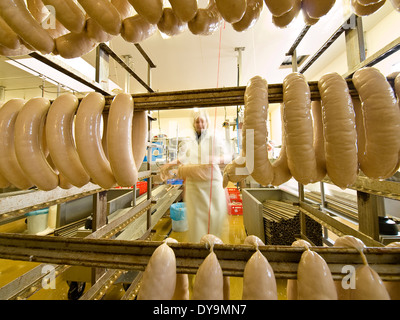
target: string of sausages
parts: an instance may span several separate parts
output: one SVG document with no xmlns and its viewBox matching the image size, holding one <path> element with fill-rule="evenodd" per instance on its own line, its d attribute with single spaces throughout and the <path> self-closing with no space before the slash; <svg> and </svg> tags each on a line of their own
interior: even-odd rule
<svg viewBox="0 0 400 320">
<path fill-rule="evenodd" d="M 20 189 L 27 189 L 35 186 L 39 189 L 47 191 L 60 187 L 66 189 L 83 186 L 91 181 L 105 189 L 117 186 L 131 187 L 137 183 L 139 170 L 147 149 L 148 127 L 147 112 L 135 112 L 131 95 L 123 93 L 116 95 L 111 104 L 108 115 L 104 115 L 103 133 L 101 129 L 102 114 L 106 99 L 101 94 L 93 92 L 84 97 L 80 103 L 74 95 L 69 93 L 60 95 L 52 103 L 46 98 L 33 98 L 27 101 L 20 99 L 12 99 L 4 104 L 0 109 L 0 179 L 0 187 L 4 188 L 12 185 Z"/>
<path fill-rule="evenodd" d="M 89 52 L 99 43 L 110 41 L 114 37 L 120 34 L 126 42 L 139 43 L 153 35 L 157 29 L 169 36 L 175 36 L 188 29 L 195 35 L 210 35 L 219 28 L 224 20 L 232 25 L 234 30 L 241 32 L 251 28 L 259 19 L 264 3 L 271 14 L 274 25 L 280 28 L 286 28 L 301 12 L 306 25 L 312 25 L 329 12 L 335 4 L 335 0 L 210 0 L 205 8 L 199 8 L 196 0 L 169 0 L 171 7 L 163 7 L 163 0 L 2 0 L 0 4 L 0 55 L 15 56 L 27 54 L 33 51 L 38 51 L 44 54 L 57 54 L 65 58 L 79 57 Z M 370 15 L 383 6 L 386 0 L 351 0 L 352 11 L 360 16 Z M 400 12 L 400 0 L 390 0 L 396 10 Z"/>
<path fill-rule="evenodd" d="M 304 248 L 298 266 L 296 279 L 289 279 L 287 283 L 286 296 L 288 300 L 396 300 L 400 298 L 399 283 L 395 281 L 382 281 L 378 273 L 370 267 L 363 251 L 366 245 L 360 240 L 352 236 L 342 236 L 336 240 L 334 246 L 357 249 L 361 256 L 363 264 L 355 269 L 352 279 L 353 283 L 348 284 L 345 277 L 341 280 L 334 280 L 328 265 L 321 255 L 312 250 L 311 244 L 303 239 L 293 242 L 292 246 Z M 187 274 L 177 274 L 176 270 L 178 263 L 173 249 L 169 247 L 169 243 L 176 243 L 176 239 L 168 238 L 154 251 L 144 272 L 137 300 L 230 300 L 230 278 L 224 275 L 217 256 L 213 251 L 214 245 L 223 244 L 222 240 L 210 234 L 202 236 L 200 242 L 210 248 L 210 252 L 200 265 L 195 276 L 192 295 L 189 294 L 189 282 Z M 244 244 L 254 247 L 255 251 L 245 264 L 243 276 L 242 300 L 278 300 L 277 285 L 273 268 L 259 248 L 265 245 L 262 240 L 251 234 L 245 239 Z M 387 247 L 400 247 L 399 241 L 388 245 Z M 343 276 L 349 276 L 346 272 Z"/>
<path fill-rule="evenodd" d="M 337 73 L 330 73 L 323 76 L 318 82 L 321 100 L 311 102 L 309 86 L 303 74 L 291 73 L 283 80 L 283 102 L 281 106 L 282 122 L 282 148 L 278 159 L 272 163 L 269 161 L 267 147 L 268 135 L 266 123 L 268 118 L 268 85 L 266 80 L 258 76 L 252 78 L 246 88 L 243 130 L 243 148 L 239 156 L 224 168 L 224 188 L 230 181 L 236 183 L 251 175 L 260 185 L 273 185 L 278 186 L 292 178 L 305 185 L 323 180 L 327 175 L 336 186 L 345 189 L 355 182 L 360 170 L 366 176 L 372 179 L 388 179 L 400 168 L 400 117 L 399 104 L 396 98 L 400 93 L 400 75 L 395 78 L 395 91 L 380 71 L 376 68 L 368 67 L 356 71 L 352 80 L 358 93 L 358 97 L 351 97 L 346 81 Z"/>
</svg>

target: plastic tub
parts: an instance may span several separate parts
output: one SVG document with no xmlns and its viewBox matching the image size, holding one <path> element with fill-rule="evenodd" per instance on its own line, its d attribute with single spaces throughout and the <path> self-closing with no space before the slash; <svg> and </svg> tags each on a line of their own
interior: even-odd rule
<svg viewBox="0 0 400 320">
<path fill-rule="evenodd" d="M 27 228 L 28 234 L 35 234 L 39 233 L 43 231 L 47 228 L 48 224 L 48 218 L 49 208 L 44 208 L 46 209 L 42 209 L 30 212 L 25 215 L 27 218 Z"/>
<path fill-rule="evenodd" d="M 184 203 L 182 202 L 178 202 L 173 204 L 170 206 L 170 215 L 172 222 L 172 230 L 178 232 L 183 232 L 188 230 L 188 223 L 186 215 L 186 208 Z"/>
</svg>

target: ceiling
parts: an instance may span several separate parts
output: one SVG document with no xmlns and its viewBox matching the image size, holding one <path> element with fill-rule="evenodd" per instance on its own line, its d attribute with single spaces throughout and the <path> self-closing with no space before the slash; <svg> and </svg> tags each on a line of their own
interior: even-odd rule
<svg viewBox="0 0 400 320">
<path fill-rule="evenodd" d="M 222 25 L 220 29 L 210 36 L 195 36 L 188 30 L 179 35 L 165 40 L 159 32 L 140 44 L 157 67 L 151 70 L 151 81 L 150 85 L 154 91 L 169 91 L 245 85 L 252 76 L 261 75 L 270 83 L 281 83 L 286 75 L 291 72 L 290 68 L 279 68 L 285 58 L 285 54 L 290 48 L 304 26 L 301 15 L 293 24 L 284 29 L 279 29 L 272 24 L 272 17 L 265 5 L 260 18 L 251 29 L 241 33 L 234 31 L 230 24 L 226 23 Z M 333 9 L 315 25 L 311 28 L 297 49 L 297 55 L 313 55 L 339 26 L 346 20 L 343 11 L 342 1 L 337 1 Z M 0 63 L 0 86 L 4 86 L 9 92 L 22 88 L 37 88 L 43 83 L 41 79 L 4 62 L 6 58 L 1 56 Z M 125 41 L 119 36 L 113 39 L 109 45 L 119 56 L 131 55 L 133 63 L 132 68 L 143 80 L 147 81 L 147 64 L 134 45 Z M 126 71 L 110 59 L 109 71 L 111 79 L 123 89 L 125 83 Z M 388 0 L 384 7 L 373 15 L 364 19 L 364 29 L 368 29 L 393 10 Z M 317 61 L 323 64 L 344 51 L 344 40 L 338 41 Z M 131 77 L 130 92 L 135 93 L 147 91 Z M 238 54 L 235 47 L 243 47 L 240 83 L 238 83 Z M 82 57 L 94 67 L 95 61 L 95 50 Z M 199 0 L 199 7 L 205 7 L 207 0 Z M 54 88 L 54 84 L 46 83 L 47 88 Z M 313 70 L 309 70 L 310 78 Z"/>
</svg>

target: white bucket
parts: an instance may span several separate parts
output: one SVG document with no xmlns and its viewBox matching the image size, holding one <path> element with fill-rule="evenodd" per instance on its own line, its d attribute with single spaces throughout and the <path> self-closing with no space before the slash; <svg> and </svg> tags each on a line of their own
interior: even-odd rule
<svg viewBox="0 0 400 320">
<path fill-rule="evenodd" d="M 27 217 L 27 228 L 28 234 L 35 234 L 39 233 L 43 231 L 47 228 L 48 224 L 48 213 L 49 211 L 47 207 L 46 209 L 42 209 L 27 213 L 26 215 Z"/>
</svg>

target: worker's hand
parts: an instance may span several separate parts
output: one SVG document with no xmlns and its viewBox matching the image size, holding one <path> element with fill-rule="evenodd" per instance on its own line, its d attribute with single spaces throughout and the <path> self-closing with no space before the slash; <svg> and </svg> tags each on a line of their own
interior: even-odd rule
<svg viewBox="0 0 400 320">
<path fill-rule="evenodd" d="M 212 165 L 210 164 L 193 164 L 189 165 L 184 165 L 178 168 L 178 177 L 185 180 L 188 178 L 199 181 L 206 181 L 211 179 L 211 175 Z"/>
<path fill-rule="evenodd" d="M 173 169 L 179 165 L 176 164 L 166 164 L 160 167 L 160 177 L 162 181 L 166 181 L 166 180 L 174 178 L 175 174 Z"/>
</svg>

